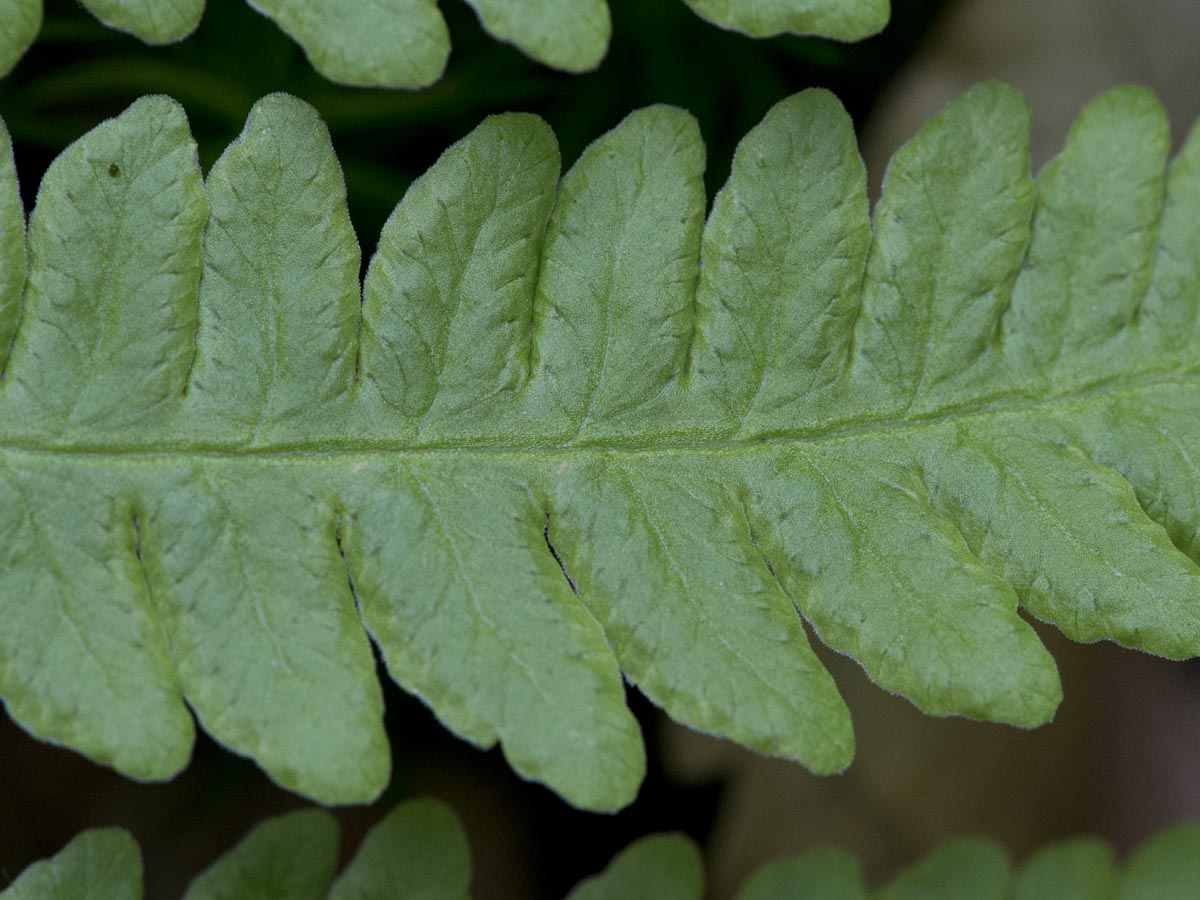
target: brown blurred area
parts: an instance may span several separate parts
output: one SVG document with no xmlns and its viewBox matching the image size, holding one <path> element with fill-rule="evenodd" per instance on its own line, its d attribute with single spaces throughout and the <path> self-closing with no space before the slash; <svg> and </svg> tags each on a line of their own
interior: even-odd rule
<svg viewBox="0 0 1200 900">
<path fill-rule="evenodd" d="M 1177 144 L 1200 116 L 1200 57 L 1195 49 L 1200 38 L 1200 4 L 1192 0 L 959 0 L 950 5 L 909 64 L 888 86 L 862 132 L 863 150 L 876 192 L 891 153 L 954 96 L 979 81 L 995 78 L 1017 87 L 1025 96 L 1032 113 L 1032 156 L 1035 169 L 1057 153 L 1082 105 L 1104 90 L 1119 84 L 1142 84 L 1156 91 L 1166 107 Z M 903 2 L 895 4 L 899 15 Z"/>
<path fill-rule="evenodd" d="M 854 715 L 857 743 L 856 761 L 843 775 L 821 779 L 784 762 L 757 757 L 731 745 L 667 724 L 669 770 L 683 780 L 723 779 L 726 786 L 708 850 L 712 897 L 729 898 L 752 869 L 773 858 L 799 854 L 821 844 L 842 847 L 858 855 L 871 883 L 880 883 L 945 840 L 967 833 L 996 839 L 1018 862 L 1046 843 L 1084 834 L 1101 835 L 1125 854 L 1158 829 L 1186 818 L 1200 818 L 1200 671 L 1194 663 L 1171 663 L 1105 644 L 1086 647 L 1073 644 L 1051 628 L 1038 625 L 1039 634 L 1059 663 L 1065 698 L 1053 723 L 1031 731 L 958 719 L 933 719 L 871 684 L 853 661 L 822 652 Z"/>
</svg>

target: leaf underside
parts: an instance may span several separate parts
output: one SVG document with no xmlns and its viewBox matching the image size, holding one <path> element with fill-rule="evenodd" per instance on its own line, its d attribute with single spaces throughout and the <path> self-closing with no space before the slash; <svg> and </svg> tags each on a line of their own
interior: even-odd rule
<svg viewBox="0 0 1200 900">
<path fill-rule="evenodd" d="M 1145 843 L 1118 869 L 1110 846 L 1096 839 L 1079 839 L 1049 846 L 1014 870 L 1001 847 L 980 839 L 956 839 L 945 844 L 877 890 L 868 891 L 856 859 L 841 850 L 819 849 L 799 858 L 774 861 L 751 873 L 735 900 L 1088 900 L 1192 900 L 1200 886 L 1200 826 L 1188 824 L 1166 829 Z M 461 826 L 451 810 L 433 800 L 414 800 L 396 807 L 371 829 L 346 869 L 334 879 L 339 837 L 334 819 L 324 810 L 303 811 L 266 820 L 190 884 L 183 900 L 259 900 L 271 896 L 295 900 L 468 900 L 471 875 L 470 852 Z M 31 866 L 0 895 L 0 900 L 139 900 L 142 896 L 141 858 L 134 840 L 120 828 L 84 832 L 54 858 Z M 699 850 L 688 837 L 673 833 L 646 836 L 619 853 L 604 871 L 579 883 L 566 900 L 702 900 L 705 876 Z"/>
<path fill-rule="evenodd" d="M 33 42 L 41 28 L 42 20 L 42 9 L 41 0 L 0 0 L 0 78 L 9 73 Z"/>
<path fill-rule="evenodd" d="M 326 803 L 370 801 L 388 782 L 389 758 L 370 640 L 399 684 L 425 701 L 451 730 L 482 748 L 499 743 L 514 769 L 586 809 L 618 809 L 633 799 L 645 768 L 641 735 L 625 704 L 622 675 L 680 722 L 826 773 L 844 769 L 854 753 L 849 713 L 805 632 L 857 660 L 875 682 L 928 712 L 1033 726 L 1052 718 L 1061 694 L 1056 665 L 1018 608 L 1084 643 L 1104 639 L 1175 659 L 1200 650 L 1198 301 L 1200 297 L 1200 140 L 1190 140 L 1169 168 L 1167 122 L 1151 95 L 1133 87 L 1106 93 L 1084 110 L 1062 155 L 1030 181 L 1026 107 L 1011 88 L 989 83 L 966 92 L 896 154 L 872 222 L 850 119 L 831 94 L 811 90 L 780 103 L 744 141 L 706 223 L 702 142 L 691 116 L 664 106 L 639 111 L 588 149 L 560 182 L 557 144 L 546 124 L 526 114 L 489 118 L 415 183 L 388 222 L 360 293 L 360 256 L 335 155 L 316 112 L 291 96 L 268 96 L 203 183 L 183 112 L 167 98 L 146 98 L 67 149 L 46 174 L 28 225 L 28 280 L 13 169 L 0 166 L 0 321 L 0 378 L 0 696 L 22 727 L 140 779 L 167 779 L 188 763 L 195 718 L 218 742 L 257 761 L 278 784 Z"/>
<path fill-rule="evenodd" d="M 440 79 L 450 54 L 450 37 L 437 0 L 245 0 L 252 7 L 272 20 L 301 46 L 316 69 L 331 80 L 355 87 L 425 88 Z M 596 68 L 607 53 L 612 25 L 607 0 L 468 0 L 486 31 L 499 40 L 510 43 L 535 60 L 561 71 L 580 73 Z M 890 0 L 684 0 L 697 14 L 720 27 L 761 38 L 790 32 L 855 42 L 881 31 L 890 17 Z M 181 41 L 195 30 L 203 15 L 205 0 L 80 0 L 101 22 L 155 45 Z M 42 0 L 0 0 L 0 78 L 9 71 L 33 42 L 42 24 Z"/>
</svg>

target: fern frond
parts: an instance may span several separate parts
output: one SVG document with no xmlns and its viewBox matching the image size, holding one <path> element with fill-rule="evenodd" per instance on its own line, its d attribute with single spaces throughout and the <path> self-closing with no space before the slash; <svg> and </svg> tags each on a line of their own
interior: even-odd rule
<svg viewBox="0 0 1200 900">
<path fill-rule="evenodd" d="M 847 114 L 830 94 L 811 90 L 783 102 L 742 142 L 731 177 L 705 223 L 704 148 L 692 117 L 672 108 L 643 109 L 593 145 L 560 182 L 557 143 L 545 123 L 524 114 L 489 118 L 415 183 L 386 226 L 360 298 L 359 255 L 336 158 L 315 111 L 287 95 L 265 98 L 203 184 L 183 111 L 165 98 L 147 98 L 69 147 L 46 174 L 28 225 L 29 273 L 20 304 L 0 301 L 0 334 L 17 332 L 11 356 L 0 352 L 0 695 L 23 727 L 140 779 L 166 779 L 187 764 L 195 717 L 216 740 L 256 760 L 280 785 L 329 803 L 370 800 L 385 786 L 389 765 L 369 634 L 398 684 L 424 699 L 450 729 L 483 748 L 499 743 L 515 769 L 588 809 L 617 809 L 634 797 L 645 765 L 639 731 L 624 702 L 622 674 L 678 721 L 827 773 L 846 767 L 854 752 L 849 713 L 805 632 L 859 661 L 873 680 L 933 715 L 958 714 L 1029 727 L 1049 720 L 1061 699 L 1057 667 L 1018 608 L 1085 642 L 1103 639 L 1175 659 L 1200 651 L 1198 404 L 1200 140 L 1191 139 L 1168 171 L 1166 117 L 1148 92 L 1116 89 L 1085 109 L 1062 155 L 1030 180 L 1026 108 L 1012 89 L 985 83 L 958 99 L 895 155 L 871 228 L 863 169 Z M 0 180 L 0 286 L 21 284 L 20 211 L 8 163 Z"/>
<path fill-rule="evenodd" d="M 1087 837 L 1049 846 L 1014 868 L 1001 847 L 983 839 L 961 838 L 946 843 L 875 891 L 869 892 L 856 859 L 842 850 L 824 849 L 769 863 L 750 875 L 735 900 L 1114 900 L 1187 900 L 1200 891 L 1200 825 L 1184 824 L 1163 830 L 1140 847 L 1119 868 L 1107 843 Z M 339 838 L 334 820 L 325 810 L 302 811 L 266 820 L 189 885 L 183 900 L 258 900 L 269 897 L 309 900 L 384 900 L 419 897 L 428 900 L 468 900 L 472 866 L 466 838 L 454 813 L 434 800 L 414 800 L 396 807 L 370 830 L 348 867 L 334 879 Z M 32 865 L 0 896 L 3 900 L 141 900 L 141 858 L 134 840 L 120 828 L 84 832 L 52 859 Z M 705 876 L 698 847 L 681 833 L 643 837 L 618 854 L 604 871 L 579 883 L 566 900 L 702 900 Z"/>
<path fill-rule="evenodd" d="M 266 0 L 246 0 L 249 5 L 271 19 L 301 46 L 316 69 L 330 80 L 353 86 L 423 88 L 441 78 L 450 52 L 450 35 L 436 0 Z M 512 44 L 531 58 L 555 69 L 576 73 L 594 70 L 606 55 L 612 28 L 607 0 L 467 0 L 490 35 Z M 855 42 L 880 31 L 888 22 L 891 0 L 684 0 L 697 14 L 721 27 L 758 38 L 786 33 L 814 35 Z M 205 0 L 80 0 L 101 22 L 155 45 L 183 40 L 200 24 Z M 32 43 L 42 24 L 42 0 L 0 0 L 0 77 L 8 73 Z"/>
</svg>

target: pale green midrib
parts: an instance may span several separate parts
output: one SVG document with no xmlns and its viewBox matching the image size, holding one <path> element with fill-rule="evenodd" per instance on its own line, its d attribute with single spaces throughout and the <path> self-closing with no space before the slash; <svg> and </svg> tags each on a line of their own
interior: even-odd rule
<svg viewBox="0 0 1200 900">
<path fill-rule="evenodd" d="M 902 420 L 875 420 L 841 427 L 773 433 L 747 439 L 676 440 L 662 438 L 644 443 L 582 442 L 562 444 L 442 443 L 408 443 L 379 440 L 352 447 L 321 443 L 251 447 L 224 445 L 179 444 L 159 450 L 126 446 L 71 444 L 37 446 L 0 440 L 0 452 L 45 457 L 71 457 L 139 461 L 203 458 L 233 460 L 310 458 L 445 455 L 487 455 L 501 457 L 583 455 L 642 455 L 692 453 L 747 453 L 771 447 L 828 444 L 864 438 L 904 434 L 942 425 L 1032 412 L 1056 413 L 1093 401 L 1108 401 L 1166 386 L 1200 388 L 1200 369 L 1155 374 L 1128 381 L 1109 380 L 1041 400 L 1019 398 L 979 405 L 963 406 Z"/>
</svg>

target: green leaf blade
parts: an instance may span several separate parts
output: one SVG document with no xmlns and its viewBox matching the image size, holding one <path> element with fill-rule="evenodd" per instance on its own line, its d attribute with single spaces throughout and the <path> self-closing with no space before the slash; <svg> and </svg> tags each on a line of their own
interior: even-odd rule
<svg viewBox="0 0 1200 900">
<path fill-rule="evenodd" d="M 529 486 L 530 469 L 518 462 L 480 467 L 468 461 L 430 460 L 382 470 L 362 469 L 371 490 L 348 490 L 350 514 L 344 545 L 361 599 L 364 621 L 381 649 L 395 680 L 427 701 L 448 726 L 481 747 L 499 743 L 517 773 L 547 783 L 576 805 L 593 809 L 615 809 L 631 803 L 645 772 L 645 761 L 638 726 L 626 708 L 620 671 L 600 628 L 572 590 L 546 545 L 546 505 Z M 464 654 L 446 650 L 458 645 L 471 648 Z M 581 740 L 588 742 L 588 752 L 579 752 Z"/>
<path fill-rule="evenodd" d="M 566 900 L 622 900 L 633 897 L 654 897 L 663 900 L 700 900 L 703 890 L 703 868 L 698 849 L 692 841 L 680 834 L 661 834 L 644 838 L 631 845 L 615 857 L 605 871 L 582 882 L 569 894 Z"/>
<path fill-rule="evenodd" d="M 24 301 L 23 323 L 6 372 L 8 401 L 23 408 L 30 427 L 52 422 L 51 428 L 82 435 L 117 431 L 153 417 L 182 392 L 195 328 L 195 292 L 202 264 L 201 230 L 208 211 L 195 148 L 182 107 L 161 96 L 141 99 L 119 117 L 102 124 L 64 152 L 45 174 L 29 224 L 30 273 Z"/>
<path fill-rule="evenodd" d="M 1195 635 L 1200 628 L 1200 611 L 1195 600 L 1200 573 L 1195 563 L 1176 549 L 1163 527 L 1146 516 L 1129 482 L 1115 471 L 1094 462 L 1089 452 L 1066 438 L 1061 429 L 1040 429 L 1038 423 L 1026 422 L 1000 433 L 960 431 L 939 457 L 930 477 L 949 495 L 967 533 L 986 547 L 980 554 L 1021 591 L 1023 606 L 1037 617 L 1054 623 L 1075 641 L 1090 642 L 1105 638 L 1172 659 L 1194 656 Z M 1043 527 L 1031 531 L 1029 522 L 1040 522 Z"/>
<path fill-rule="evenodd" d="M 531 406 L 542 390 L 567 420 L 565 439 L 620 443 L 634 426 L 631 418 L 654 422 L 659 408 L 677 398 L 670 391 L 679 384 L 674 376 L 684 364 L 691 328 L 694 289 L 698 271 L 697 256 L 704 209 L 703 176 L 706 154 L 696 121 L 686 112 L 667 107 L 653 107 L 631 114 L 612 131 L 591 145 L 564 178 L 546 234 L 533 312 Z"/>
<path fill-rule="evenodd" d="M 834 95 L 812 89 L 780 102 L 739 144 L 729 180 L 717 196 L 703 236 L 691 374 L 720 428 L 730 419 L 738 421 L 736 436 L 766 436 L 825 412 L 849 356 L 871 233 L 865 171 L 850 118 Z"/>
<path fill-rule="evenodd" d="M 7 75 L 30 47 L 40 31 L 43 17 L 42 0 L 0 0 L 0 77 Z"/>
<path fill-rule="evenodd" d="M 367 5 L 338 0 L 247 0 L 249 5 L 271 19 L 300 45 L 315 68 L 328 79 L 351 86 L 418 89 L 430 86 L 443 76 L 450 50 L 450 36 L 436 0 L 383 0 Z M 534 60 L 561 71 L 579 73 L 595 70 L 606 55 L 612 31 L 611 14 L 606 0 L 466 0 L 478 14 L 485 30 L 499 40 L 513 44 Z M 760 38 L 786 33 L 813 34 L 846 41 L 860 40 L 881 30 L 889 18 L 889 0 L 685 0 L 698 14 L 719 26 Z M 196 30 L 204 10 L 204 0 L 82 0 L 83 4 L 103 23 L 156 46 L 181 40 Z M 0 78 L 17 63 L 41 30 L 42 0 L 0 0 Z"/>
<path fill-rule="evenodd" d="M 881 31 L 890 19 L 890 0 L 843 0 L 839 2 L 798 2 L 794 0 L 684 0 L 697 14 L 721 27 L 742 32 L 757 38 L 771 37 L 782 33 L 815 34 L 846 41 L 857 41 Z"/>
<path fill-rule="evenodd" d="M 0 532 L 3 536 L 0 611 L 7 625 L 0 633 L 0 687 L 11 717 L 40 738 L 74 747 L 138 780 L 165 780 L 188 765 L 195 728 L 183 700 L 168 641 L 155 614 L 154 600 L 138 558 L 137 509 L 120 484 L 107 479 L 102 490 L 95 490 L 94 473 L 83 469 L 46 471 L 43 467 L 6 459 L 0 469 Z"/>
<path fill-rule="evenodd" d="M 268 819 L 252 830 L 230 851 L 191 882 L 184 900 L 256 900 L 263 897 L 342 900 L 466 900 L 471 875 L 470 850 L 456 814 L 436 800 L 416 799 L 397 805 L 371 828 L 349 864 L 330 888 L 337 855 L 338 832 L 331 814 L 316 808 Z M 903 870 L 872 896 L 878 900 L 1119 900 L 1181 900 L 1192 897 L 1200 878 L 1197 864 L 1200 828 L 1183 822 L 1151 837 L 1119 867 L 1107 843 L 1085 837 L 1050 845 L 1034 853 L 1014 876 L 1005 853 L 995 843 L 977 838 L 953 838 Z M 141 900 L 141 857 L 132 836 L 118 828 L 84 832 L 52 859 L 32 865 L 0 894 L 1 900 Z M 642 837 L 617 854 L 603 872 L 579 882 L 566 900 L 622 900 L 651 897 L 666 900 L 700 900 L 705 886 L 699 848 L 684 834 L 666 833 Z M 861 900 L 868 896 L 858 862 L 845 851 L 824 847 L 799 858 L 774 860 L 752 873 L 736 895 L 737 900 Z"/>
<path fill-rule="evenodd" d="M 928 448 L 885 441 L 858 447 L 852 458 L 835 446 L 797 450 L 783 456 L 752 501 L 773 521 L 780 553 L 801 608 L 825 643 L 858 659 L 875 682 L 908 698 L 924 711 L 936 715 L 959 714 L 1031 727 L 1049 720 L 1062 697 L 1056 666 L 1036 635 L 1017 613 L 1018 597 L 1009 585 L 977 557 L 952 517 L 940 510 L 925 475 Z M 803 540 L 805 534 L 822 534 L 821 541 Z"/>
<path fill-rule="evenodd" d="M 1038 204 L 1026 264 L 1016 285 L 1005 339 L 1011 346 L 1014 362 L 1052 387 L 1065 388 L 1128 369 L 1146 349 L 1127 344 L 1137 332 L 1130 328 L 1147 293 L 1158 250 L 1159 223 L 1163 216 L 1170 135 L 1165 112 L 1151 91 L 1129 87 L 1110 90 L 1087 105 L 1075 123 L 1062 153 L 1047 165 L 1037 179 Z"/>
<path fill-rule="evenodd" d="M 471 873 L 470 853 L 462 827 L 454 813 L 442 804 L 432 800 L 413 800 L 398 806 L 371 829 L 355 856 L 335 883 L 329 895 L 329 900 L 390 900 L 396 896 L 412 900 L 467 900 Z"/>
<path fill-rule="evenodd" d="M 390 777 L 389 749 L 382 725 L 383 704 L 369 642 L 359 622 L 350 577 L 337 542 L 338 508 L 332 504 L 311 502 L 322 481 L 318 473 L 279 470 L 269 481 L 238 463 L 192 463 L 156 473 L 154 487 L 145 490 L 142 557 L 187 700 L 206 731 L 233 751 L 252 757 L 278 784 L 327 804 L 371 801 L 383 791 Z"/>
<path fill-rule="evenodd" d="M 390 416 L 417 440 L 455 440 L 482 431 L 495 436 L 512 427 L 513 400 L 529 376 L 531 307 L 536 286 L 535 272 L 543 233 L 554 202 L 559 168 L 558 142 L 546 124 L 534 116 L 511 114 L 490 118 L 443 154 L 434 166 L 413 184 L 384 227 L 379 248 L 366 274 L 363 306 L 362 379 L 367 397 L 391 406 Z M 542 432 L 536 420 L 519 425 L 529 436 Z M 397 425 L 387 421 L 383 426 L 392 433 Z"/>
<path fill-rule="evenodd" d="M 853 758 L 854 740 L 849 714 L 831 678 L 810 647 L 793 598 L 777 578 L 766 549 L 759 540 L 747 488 L 739 486 L 747 476 L 668 456 L 664 459 L 605 461 L 590 465 L 567 464 L 553 504 L 562 514 L 551 521 L 568 572 L 578 581 L 580 594 L 603 626 L 625 673 L 643 692 L 681 723 L 746 744 L 761 753 L 799 760 L 816 773 L 841 772 Z M 713 487 L 721 476 L 731 482 L 723 489 Z M 707 673 L 722 671 L 719 681 Z"/>
<path fill-rule="evenodd" d="M 1157 246 L 1148 289 L 1143 301 L 1134 311 L 1134 315 L 1145 323 L 1150 345 L 1170 353 L 1172 359 L 1180 361 L 1186 358 L 1197 331 L 1198 309 L 1192 299 L 1200 286 L 1200 249 L 1195 244 L 1192 212 L 1200 201 L 1200 129 L 1193 127 L 1177 156 L 1172 160 L 1167 173 L 1167 194 L 1157 230 Z"/>
<path fill-rule="evenodd" d="M 314 108 L 288 95 L 271 95 L 254 106 L 242 134 L 212 168 L 205 187 L 212 208 L 204 239 L 205 271 L 200 288 L 198 333 L 187 389 L 197 425 L 212 431 L 212 440 L 234 440 L 248 447 L 271 444 L 319 406 L 336 417 L 354 383 L 360 299 L 359 274 L 361 255 L 347 212 L 345 185 L 328 133 Z"/>
<path fill-rule="evenodd" d="M 351 86 L 420 88 L 435 83 L 443 73 L 450 50 L 449 37 L 445 22 L 434 0 L 381 0 L 368 4 L 357 3 L 352 0 L 246 0 L 252 7 L 273 20 L 302 47 L 315 68 L 328 79 Z"/>
<path fill-rule="evenodd" d="M 84 4 L 97 18 L 110 27 L 133 34 L 146 43 L 156 45 L 177 42 L 191 34 L 198 26 L 205 7 L 204 0 L 170 0 L 166 3 L 159 0 L 83 0 Z"/>
<path fill-rule="evenodd" d="M 609 9 L 605 0 L 584 0 L 570 4 L 557 0 L 467 0 L 476 10 L 485 29 L 497 39 L 514 44 L 531 57 L 553 68 L 574 73 L 586 72 L 598 67 L 607 52 L 612 27 Z"/>
<path fill-rule="evenodd" d="M 293 900 L 325 900 L 337 863 L 338 826 L 330 814 L 321 810 L 307 810 L 270 819 L 258 825 L 231 850 L 191 882 L 184 895 L 184 900 L 253 900 L 257 898 L 278 897 Z"/>
<path fill-rule="evenodd" d="M 1009 893 L 1011 879 L 1010 864 L 1004 852 L 996 845 L 980 839 L 962 838 L 943 844 L 922 861 L 903 872 L 884 888 L 874 894 L 874 900 L 954 900 L 967 896 L 980 900 L 1005 900 Z"/>
<path fill-rule="evenodd" d="M 849 853 L 831 848 L 814 851 L 798 859 L 785 859 L 766 864 L 753 873 L 736 896 L 736 900 L 866 900 L 867 894 L 858 862 Z"/>
<path fill-rule="evenodd" d="M 88 831 L 79 835 L 51 859 L 36 863 L 28 868 L 10 885 L 0 893 L 4 900 L 142 900 L 142 861 L 138 845 L 128 832 L 116 828 Z"/>
<path fill-rule="evenodd" d="M 856 335 L 862 366 L 854 374 L 877 411 L 894 403 L 895 416 L 919 415 L 946 408 L 962 397 L 984 393 L 1000 380 L 995 372 L 997 335 L 1029 242 L 1034 191 L 1030 176 L 1028 111 L 1014 88 L 986 82 L 960 95 L 895 154 L 888 168 L 882 197 L 874 212 L 875 230 Z"/>
<path fill-rule="evenodd" d="M 1161 832 L 1142 845 L 1129 859 L 1119 879 L 1118 900 L 1184 900 L 1194 894 L 1200 879 L 1200 827 L 1193 823 L 1181 823 Z"/>
<path fill-rule="evenodd" d="M 180 694 L 206 729 L 289 788 L 332 803 L 368 800 L 387 780 L 387 761 L 368 635 L 376 641 L 394 678 L 468 741 L 502 748 L 516 770 L 586 808 L 617 809 L 633 798 L 646 764 L 637 726 L 623 702 L 622 673 L 681 722 L 828 772 L 845 767 L 853 748 L 849 716 L 804 627 L 926 711 L 1032 726 L 1051 718 L 1062 694 L 1055 664 L 1019 610 L 1052 622 L 1078 641 L 1109 640 L 1177 659 L 1200 652 L 1200 472 L 1193 459 L 1200 361 L 1170 333 L 1197 302 L 1185 212 L 1194 187 L 1193 144 L 1165 167 L 1158 107 L 1139 92 L 1117 91 L 1087 109 L 1063 157 L 1033 184 L 1027 174 L 1027 111 L 1010 89 L 986 84 L 961 97 L 899 153 L 871 234 L 864 175 L 845 113 L 827 93 L 807 92 L 780 104 L 743 144 L 729 182 L 704 225 L 703 147 L 690 116 L 662 106 L 636 113 L 588 150 L 560 183 L 557 141 L 540 119 L 512 114 L 487 120 L 415 183 L 387 225 L 358 304 L 358 250 L 329 137 L 309 107 L 278 95 L 263 102 L 202 189 L 185 121 L 169 101 L 149 99 L 81 141 L 51 168 L 30 221 L 30 282 L 0 403 L 6 568 L 0 569 L 1 602 L 28 605 L 0 646 L 0 691 L 26 726 L 140 777 L 165 777 L 191 742 Z M 90 664 L 73 637 L 52 649 L 71 660 L 53 679 L 38 681 L 23 650 L 50 647 L 67 611 L 85 609 L 109 653 Z M 1098 303 L 1030 306 L 1073 261 L 1045 262 L 1054 244 L 1069 245 Z M 140 688 L 86 705 L 108 669 Z M 1080 190 L 1097 179 L 1111 187 L 1102 203 Z M 56 481 L 77 492 L 44 501 Z"/>
</svg>

